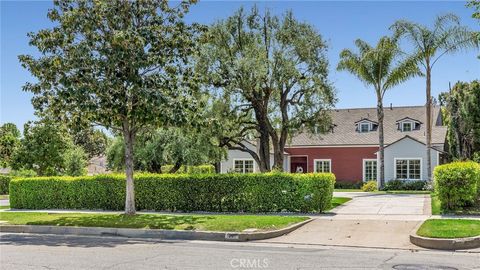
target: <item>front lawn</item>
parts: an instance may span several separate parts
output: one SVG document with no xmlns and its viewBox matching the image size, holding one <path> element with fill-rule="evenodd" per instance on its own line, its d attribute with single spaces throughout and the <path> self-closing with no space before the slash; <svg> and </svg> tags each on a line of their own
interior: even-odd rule
<svg viewBox="0 0 480 270">
<path fill-rule="evenodd" d="M 351 200 L 351 198 L 345 197 L 333 197 L 332 199 L 331 206 L 327 211 L 339 206 Z"/>
<path fill-rule="evenodd" d="M 0 221 L 6 221 L 10 224 L 19 225 L 43 225 L 66 226 L 95 227 L 134 228 L 164 229 L 171 230 L 190 230 L 213 231 L 233 231 L 238 232 L 248 229 L 254 228 L 262 231 L 279 229 L 307 219 L 306 217 L 283 216 L 225 215 L 174 215 L 152 214 L 139 214 L 132 216 L 128 216 L 121 214 L 95 214 L 73 213 L 59 213 L 17 212 L 0 212 Z"/>
<path fill-rule="evenodd" d="M 417 235 L 426 237 L 437 238 L 460 238 L 476 236 L 480 235 L 480 220 L 454 219 L 430 219 L 425 221 L 417 231 Z"/>
</svg>

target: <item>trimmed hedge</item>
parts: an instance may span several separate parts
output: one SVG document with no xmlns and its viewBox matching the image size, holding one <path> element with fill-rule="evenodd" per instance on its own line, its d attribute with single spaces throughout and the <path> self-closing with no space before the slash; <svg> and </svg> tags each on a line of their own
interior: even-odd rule
<svg viewBox="0 0 480 270">
<path fill-rule="evenodd" d="M 335 179 L 334 175 L 330 173 L 302 174 L 271 173 L 267 174 L 199 174 L 195 175 L 181 174 L 141 174 L 135 175 L 136 209 L 141 210 L 170 211 L 201 211 L 224 212 L 278 212 L 282 211 L 311 212 L 322 212 L 330 207 Z M 99 175 L 86 177 L 44 177 L 17 179 L 10 182 L 10 208 L 25 209 L 88 209 L 123 210 L 125 198 L 125 177 L 121 175 Z"/>
<path fill-rule="evenodd" d="M 387 191 L 398 190 L 426 190 L 427 188 L 427 182 L 425 181 L 417 180 L 419 181 L 405 180 L 393 180 L 387 182 L 383 190 Z"/>
<path fill-rule="evenodd" d="M 12 177 L 4 175 L 0 175 L 0 195 L 5 195 L 9 194 L 9 184 L 12 178 Z"/>
<path fill-rule="evenodd" d="M 451 210 L 471 205 L 479 198 L 480 176 L 480 164 L 475 162 L 455 162 L 438 166 L 434 169 L 435 190 L 441 202 L 442 208 Z"/>
</svg>

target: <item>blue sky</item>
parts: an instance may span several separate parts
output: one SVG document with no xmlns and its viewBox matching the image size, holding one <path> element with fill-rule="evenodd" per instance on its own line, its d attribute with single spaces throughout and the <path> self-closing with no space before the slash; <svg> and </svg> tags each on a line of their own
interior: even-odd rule
<svg viewBox="0 0 480 270">
<path fill-rule="evenodd" d="M 420 2 L 408 1 L 294 1 L 269 1 L 257 3 L 260 9 L 268 8 L 278 15 L 291 9 L 298 20 L 307 22 L 315 26 L 329 45 L 328 57 L 330 62 L 330 78 L 336 88 L 339 100 L 337 108 L 373 107 L 377 104 L 373 90 L 366 87 L 349 73 L 335 71 L 340 51 L 345 48 L 354 48 L 354 40 L 360 38 L 370 43 L 375 43 L 381 36 L 390 34 L 388 28 L 396 19 L 406 19 L 429 25 L 437 14 L 452 12 L 461 17 L 462 23 L 475 30 L 479 30 L 479 24 L 471 18 L 472 10 L 465 7 L 465 1 L 424 1 Z M 0 46 L 1 55 L 0 86 L 0 123 L 12 122 L 21 128 L 26 121 L 35 119 L 30 101 L 32 95 L 21 90 L 25 82 L 34 80 L 29 73 L 19 65 L 17 55 L 22 54 L 38 54 L 35 48 L 28 46 L 27 33 L 53 26 L 46 16 L 48 8 L 52 5 L 50 1 L 0 1 L 1 35 Z M 468 81 L 480 78 L 480 61 L 476 57 L 479 51 L 470 51 L 444 57 L 433 70 L 432 91 L 434 96 L 448 89 L 449 82 Z M 208 24 L 229 16 L 241 6 L 249 7 L 256 2 L 218 1 L 202 1 L 192 8 L 186 20 Z M 392 102 L 394 106 L 415 105 L 423 105 L 425 100 L 425 82 L 423 78 L 415 78 L 389 91 L 386 95 L 384 102 L 386 106 Z"/>
</svg>

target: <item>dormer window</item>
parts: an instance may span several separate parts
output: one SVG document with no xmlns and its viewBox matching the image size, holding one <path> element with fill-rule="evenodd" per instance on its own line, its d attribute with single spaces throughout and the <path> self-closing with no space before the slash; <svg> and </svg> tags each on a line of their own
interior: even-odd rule
<svg viewBox="0 0 480 270">
<path fill-rule="evenodd" d="M 407 132 L 412 131 L 412 122 L 403 122 L 402 125 L 402 130 L 403 132 Z"/>
<path fill-rule="evenodd" d="M 365 118 L 363 118 L 356 122 L 355 121 L 356 130 L 357 132 L 362 133 L 367 133 L 371 131 L 375 131 L 378 125 L 378 123 Z"/>
<path fill-rule="evenodd" d="M 370 130 L 370 124 L 368 123 L 361 123 L 359 127 L 359 131 L 362 133 L 369 132 Z"/>
<path fill-rule="evenodd" d="M 422 124 L 420 121 L 407 117 L 401 119 L 396 121 L 397 125 L 397 129 L 403 132 L 408 132 L 421 129 L 420 128 L 421 123 Z"/>
</svg>

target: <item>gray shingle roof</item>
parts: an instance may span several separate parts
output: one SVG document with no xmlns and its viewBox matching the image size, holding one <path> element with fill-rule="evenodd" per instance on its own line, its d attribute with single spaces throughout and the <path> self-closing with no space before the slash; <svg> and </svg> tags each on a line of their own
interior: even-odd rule
<svg viewBox="0 0 480 270">
<path fill-rule="evenodd" d="M 324 134 L 301 133 L 293 137 L 289 146 L 304 146 L 345 145 L 378 145 L 378 129 L 365 133 L 359 133 L 356 129 L 355 123 L 362 119 L 368 119 L 372 121 L 377 121 L 376 108 L 356 108 L 354 109 L 336 109 L 331 112 L 333 124 L 336 125 L 331 132 Z M 425 123 L 425 106 L 409 106 L 407 107 L 385 107 L 384 112 L 384 122 L 385 144 L 390 144 L 402 138 L 407 135 L 421 142 L 425 143 L 425 124 L 420 124 L 420 129 L 407 132 L 403 132 L 398 130 L 396 121 L 407 117 Z M 444 144 L 447 130 L 446 126 L 442 126 L 442 120 L 439 105 L 432 107 L 433 115 L 432 144 Z"/>
</svg>

